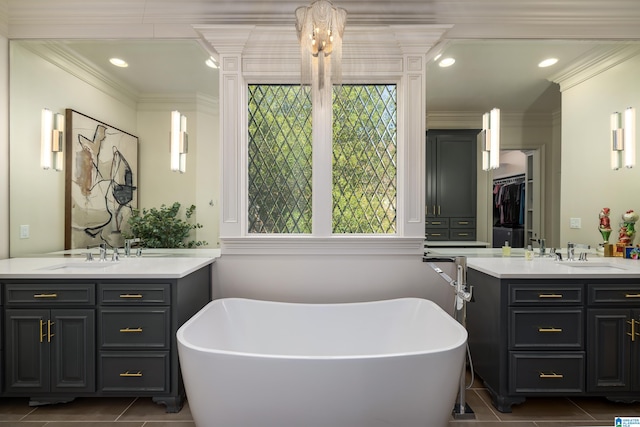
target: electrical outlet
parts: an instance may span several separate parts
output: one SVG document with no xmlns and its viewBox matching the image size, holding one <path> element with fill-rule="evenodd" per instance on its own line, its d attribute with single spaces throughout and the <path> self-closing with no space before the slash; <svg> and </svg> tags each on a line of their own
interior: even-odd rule
<svg viewBox="0 0 640 427">
<path fill-rule="evenodd" d="M 570 228 L 573 229 L 580 229 L 581 227 L 581 218 L 570 218 Z"/>
<path fill-rule="evenodd" d="M 31 236 L 30 235 L 29 225 L 20 225 L 20 238 L 23 239 L 27 239 Z"/>
</svg>

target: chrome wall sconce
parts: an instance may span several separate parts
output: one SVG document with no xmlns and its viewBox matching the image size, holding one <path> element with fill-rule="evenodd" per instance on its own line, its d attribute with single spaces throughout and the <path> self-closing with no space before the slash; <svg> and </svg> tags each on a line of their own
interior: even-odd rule
<svg viewBox="0 0 640 427">
<path fill-rule="evenodd" d="M 65 119 L 63 114 L 55 113 L 46 108 L 42 110 L 41 119 L 41 167 L 44 169 L 52 169 L 56 171 L 62 171 L 64 162 L 63 159 L 64 133 Z"/>
<path fill-rule="evenodd" d="M 482 170 L 487 171 L 499 168 L 500 144 L 500 110 L 495 108 L 488 112 L 483 114 L 483 123 L 482 130 L 478 135 L 478 140 L 482 149 Z"/>
<path fill-rule="evenodd" d="M 631 168 L 635 166 L 636 160 L 636 115 L 635 108 L 629 107 L 623 113 L 615 112 L 611 115 L 610 119 L 611 131 L 610 135 L 611 153 L 611 167 L 614 171 L 620 169 L 623 165 L 627 168 Z"/>
<path fill-rule="evenodd" d="M 185 173 L 186 169 L 186 156 L 188 149 L 187 118 L 178 111 L 171 111 L 171 118 L 170 149 L 170 164 L 171 170 L 176 172 Z"/>
</svg>

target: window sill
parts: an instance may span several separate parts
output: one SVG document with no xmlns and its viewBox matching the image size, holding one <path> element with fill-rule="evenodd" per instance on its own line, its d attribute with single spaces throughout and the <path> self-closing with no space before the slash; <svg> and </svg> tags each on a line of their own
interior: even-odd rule
<svg viewBox="0 0 640 427">
<path fill-rule="evenodd" d="M 424 255 L 424 237 L 372 236 L 337 236 L 325 237 L 303 236 L 270 236 L 230 237 L 220 237 L 222 254 L 263 255 Z"/>
</svg>

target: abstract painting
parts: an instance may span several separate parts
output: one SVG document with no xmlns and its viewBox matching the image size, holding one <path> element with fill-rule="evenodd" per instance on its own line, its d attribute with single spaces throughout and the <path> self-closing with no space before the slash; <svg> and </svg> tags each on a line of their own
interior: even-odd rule
<svg viewBox="0 0 640 427">
<path fill-rule="evenodd" d="M 128 219 L 137 205 L 137 182 L 138 138 L 130 134 L 73 110 L 67 108 L 65 120 L 66 137 L 65 146 L 65 249 L 85 248 L 105 243 L 109 247 L 123 247 L 124 243 L 122 232 L 127 226 Z"/>
</svg>

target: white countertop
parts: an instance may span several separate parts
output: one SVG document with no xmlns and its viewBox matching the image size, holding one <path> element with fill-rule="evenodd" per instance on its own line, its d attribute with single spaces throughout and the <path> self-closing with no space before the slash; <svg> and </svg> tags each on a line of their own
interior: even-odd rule
<svg viewBox="0 0 640 427">
<path fill-rule="evenodd" d="M 508 278 L 516 279 L 547 278 L 579 279 L 592 278 L 640 278 L 640 261 L 615 257 L 598 257 L 594 256 L 587 261 L 556 261 L 551 258 L 535 258 L 531 261 L 518 257 L 507 257 L 467 258 L 467 267 L 501 279 Z"/>
<path fill-rule="evenodd" d="M 113 262 L 109 260 L 103 262 L 96 260 L 88 262 L 81 257 L 57 257 L 12 258 L 0 260 L 0 279 L 116 279 L 125 278 L 129 279 L 140 278 L 181 278 L 215 261 L 215 257 L 173 256 L 121 257 L 119 261 Z"/>
</svg>

